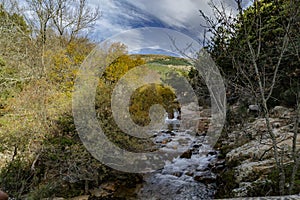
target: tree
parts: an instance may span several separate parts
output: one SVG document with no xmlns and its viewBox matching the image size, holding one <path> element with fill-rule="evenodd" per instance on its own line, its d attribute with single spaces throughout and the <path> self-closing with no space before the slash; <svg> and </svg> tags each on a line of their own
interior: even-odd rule
<svg viewBox="0 0 300 200">
<path fill-rule="evenodd" d="M 33 71 L 28 61 L 32 58 L 30 43 L 31 43 L 30 34 L 30 30 L 22 16 L 15 13 L 8 13 L 2 4 L 0 4 L 0 56 L 1 60 L 0 77 L 0 85 L 1 97 L 6 98 L 10 96 L 12 91 L 16 89 L 22 83 L 29 79 L 34 72 Z"/>
<path fill-rule="evenodd" d="M 108 67 L 105 71 L 104 76 L 106 82 L 110 82 L 111 84 L 115 83 L 125 74 L 131 69 L 137 66 L 139 66 L 145 64 L 145 62 L 139 57 L 135 59 L 133 59 L 128 55 L 121 55 L 121 56 L 115 59 Z"/>
<path fill-rule="evenodd" d="M 137 89 L 134 93 L 131 98 L 130 104 L 129 111 L 132 116 L 134 122 L 142 126 L 148 125 L 150 123 L 149 112 L 150 108 L 155 104 L 157 104 L 162 105 L 169 115 L 173 115 L 174 111 L 175 110 L 179 110 L 179 103 L 174 101 L 176 99 L 176 95 L 171 87 L 167 87 L 163 85 L 153 84 L 147 84 Z"/>
<path fill-rule="evenodd" d="M 99 19 L 100 15 L 99 7 L 93 9 L 87 5 L 87 4 L 86 0 L 81 0 L 78 2 L 73 1 L 73 5 L 70 0 L 56 0 L 55 3 L 57 4 L 54 13 L 53 19 L 53 23 L 55 28 L 58 32 L 61 37 L 65 35 L 67 35 L 69 39 L 68 38 L 68 42 L 72 41 L 77 34 L 81 31 L 92 27 L 93 26 L 95 21 Z"/>
<path fill-rule="evenodd" d="M 37 37 L 37 46 L 41 49 L 39 57 L 40 58 L 41 66 L 40 65 L 41 70 L 40 77 L 47 77 L 47 70 L 45 62 L 45 50 L 47 44 L 48 46 L 51 42 L 47 43 L 47 38 L 52 35 L 55 39 L 57 32 L 60 37 L 60 45 L 64 47 L 67 45 L 77 37 L 78 37 L 81 32 L 88 29 L 92 27 L 94 23 L 100 16 L 99 8 L 91 9 L 86 2 L 86 0 L 26 0 L 25 9 L 33 14 L 29 17 L 24 12 L 22 13 L 28 23 L 33 31 L 33 38 L 36 39 Z"/>
<path fill-rule="evenodd" d="M 55 29 L 61 37 L 64 36 L 68 38 L 68 42 L 71 42 L 80 32 L 84 30 L 92 27 L 96 20 L 98 20 L 100 16 L 100 12 L 98 7 L 93 9 L 87 4 L 86 0 L 26 0 L 28 6 L 30 11 L 34 13 L 34 19 L 26 19 L 30 22 L 31 26 L 38 30 L 40 38 L 42 43 L 45 44 L 47 36 L 47 32 L 50 27 Z"/>
<path fill-rule="evenodd" d="M 254 1 L 253 5 L 245 10 L 242 9 L 241 0 L 237 0 L 238 14 L 237 19 L 227 15 L 224 8 L 219 9 L 216 5 L 212 4 L 215 14 L 216 20 L 211 19 L 201 12 L 213 35 L 213 39 L 209 49 L 212 55 L 220 66 L 227 79 L 229 85 L 236 90 L 243 96 L 249 93 L 254 97 L 251 101 L 261 105 L 263 117 L 264 117 L 268 135 L 272 143 L 272 148 L 276 166 L 279 171 L 279 193 L 282 195 L 286 193 L 285 188 L 286 179 L 285 166 L 283 155 L 287 149 L 280 147 L 270 123 L 270 107 L 282 102 L 291 106 L 295 106 L 298 114 L 295 118 L 292 154 L 293 156 L 293 177 L 290 184 L 289 193 L 293 190 L 295 175 L 298 169 L 299 163 L 299 152 L 296 148 L 299 114 L 299 84 L 299 74 L 297 74 L 299 59 L 299 50 L 300 46 L 299 39 L 299 1 L 295 0 L 282 0 L 276 1 L 266 0 Z M 284 102 L 285 95 L 289 95 L 288 99 L 294 99 L 290 102 Z M 287 93 L 286 91 L 294 91 Z"/>
</svg>

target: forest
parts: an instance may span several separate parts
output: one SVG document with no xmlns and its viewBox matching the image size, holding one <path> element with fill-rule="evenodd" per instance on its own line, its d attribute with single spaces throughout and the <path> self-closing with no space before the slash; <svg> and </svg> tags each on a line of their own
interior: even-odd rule
<svg viewBox="0 0 300 200">
<path fill-rule="evenodd" d="M 98 45 L 89 35 L 89 31 L 95 29 L 97 20 L 101 23 L 102 14 L 99 7 L 91 7 L 87 0 L 25 0 L 21 2 L 12 0 L 0 0 L 0 198 L 3 192 L 13 199 L 89 199 L 183 199 L 203 199 L 245 197 L 300 195 L 300 35 L 300 0 L 256 0 L 247 8 L 242 7 L 242 0 L 235 0 L 237 14 L 229 12 L 226 7 L 213 1 L 209 4 L 213 15 L 209 15 L 199 7 L 199 22 L 204 30 L 203 48 L 215 62 L 223 77 L 226 90 L 226 121 L 218 142 L 202 156 L 198 155 L 203 145 L 199 140 L 205 138 L 210 116 L 205 114 L 210 110 L 210 92 L 205 83 L 204 79 L 193 65 L 193 60 L 163 55 L 130 55 L 127 46 L 121 43 L 115 43 L 108 47 L 106 59 L 109 64 L 97 84 L 95 99 L 95 112 L 99 122 L 106 134 L 107 138 L 119 147 L 132 152 L 154 151 L 159 147 L 178 148 L 172 143 L 185 137 L 187 132 L 173 131 L 169 127 L 152 138 L 136 138 L 123 132 L 114 119 L 111 102 L 113 89 L 127 72 L 139 66 L 146 66 L 145 74 L 152 70 L 157 70 L 160 77 L 166 84 L 149 84 L 138 88 L 130 98 L 129 112 L 133 121 L 140 126 L 147 126 L 152 121 L 148 113 L 152 105 L 158 104 L 165 108 L 169 119 L 175 119 L 173 110 L 183 112 L 192 105 L 180 106 L 177 101 L 176 90 L 167 84 L 182 77 L 188 80 L 198 98 L 200 120 L 187 115 L 188 120 L 197 123 L 192 147 L 181 155 L 178 162 L 191 162 L 198 169 L 182 168 L 183 164 L 164 167 L 159 173 L 149 178 L 144 174 L 123 172 L 109 167 L 95 159 L 83 144 L 74 123 L 72 105 L 72 97 L 79 68 Z M 162 183 L 161 189 L 148 185 L 149 180 L 155 183 Z M 174 187 L 168 181 L 178 184 L 178 180 L 183 181 L 182 186 Z M 199 170 L 201 159 L 208 164 Z M 172 175 L 167 181 L 165 174 Z"/>
</svg>

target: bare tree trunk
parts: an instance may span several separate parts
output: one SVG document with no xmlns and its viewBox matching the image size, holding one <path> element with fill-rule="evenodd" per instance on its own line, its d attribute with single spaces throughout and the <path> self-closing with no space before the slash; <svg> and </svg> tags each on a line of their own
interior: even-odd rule
<svg viewBox="0 0 300 200">
<path fill-rule="evenodd" d="M 284 36 L 281 51 L 277 63 L 275 67 L 273 76 L 272 83 L 268 91 L 266 89 L 262 77 L 264 78 L 266 76 L 264 72 L 260 72 L 258 67 L 257 60 L 260 56 L 261 50 L 261 44 L 262 40 L 261 35 L 261 29 L 259 30 L 258 39 L 258 48 L 256 53 L 248 37 L 247 37 L 247 41 L 248 47 L 250 51 L 250 58 L 255 71 L 256 77 L 258 81 L 260 96 L 263 108 L 264 116 L 267 128 L 268 133 L 272 142 L 273 153 L 277 169 L 279 170 L 279 191 L 280 195 L 284 195 L 285 191 L 284 187 L 285 185 L 285 173 L 284 168 L 283 157 L 280 159 L 277 143 L 276 136 L 273 131 L 271 126 L 270 119 L 269 110 L 267 104 L 267 102 L 271 96 L 277 79 L 278 70 L 285 52 L 287 48 L 287 45 L 289 41 L 289 37 L 288 35 L 290 28 L 291 19 L 290 19 Z M 259 20 L 258 24 L 260 28 L 262 25 L 260 16 L 258 12 Z M 238 1 L 240 10 L 241 6 L 240 1 Z M 246 31 L 248 27 L 245 27 L 245 34 L 247 35 Z M 242 9 L 239 13 L 242 14 Z"/>
<path fill-rule="evenodd" d="M 293 156 L 294 164 L 291 176 L 289 191 L 289 194 L 291 194 L 293 190 L 295 183 L 295 179 L 297 171 L 298 171 L 300 158 L 299 152 L 297 148 L 297 139 L 299 126 L 300 120 L 300 93 L 299 82 L 297 85 L 297 93 L 296 97 L 297 104 L 296 115 L 294 124 L 294 128 L 293 133 L 294 131 L 293 140 L 293 144 L 292 151 Z"/>
<path fill-rule="evenodd" d="M 271 125 L 268 104 L 280 76 L 280 68 L 285 60 L 285 55 L 290 56 L 287 54 L 288 46 L 289 48 L 294 41 L 294 47 L 299 59 L 298 46 L 299 42 L 292 37 L 293 33 L 291 29 L 295 27 L 298 19 L 298 1 L 290 0 L 288 7 L 286 11 L 288 11 L 288 15 L 282 22 L 281 30 L 284 30 L 280 39 L 280 46 L 278 46 L 278 52 L 276 56 L 267 70 L 266 66 L 261 61 L 265 55 L 270 55 L 266 52 L 262 52 L 265 48 L 263 32 L 266 28 L 263 23 L 265 23 L 260 2 L 255 0 L 254 2 L 253 9 L 254 20 L 249 23 L 249 19 L 244 18 L 244 12 L 242 4 L 242 0 L 235 0 L 239 11 L 239 21 L 242 26 L 239 30 L 244 32 L 242 35 L 246 42 L 246 46 L 242 45 L 242 49 L 237 49 L 240 51 L 250 51 L 250 54 L 246 56 L 239 62 L 240 53 L 235 54 L 230 52 L 231 49 L 229 47 L 227 54 L 231 58 L 233 67 L 237 69 L 237 75 L 241 75 L 240 82 L 244 83 L 244 87 L 250 90 L 260 103 L 263 109 L 264 118 L 268 136 L 271 142 L 271 147 L 275 160 L 276 168 L 279 172 L 279 191 L 280 195 L 284 195 L 286 178 L 284 158 L 286 158 L 286 149 L 280 149 L 275 133 Z M 218 47 L 224 48 L 223 47 L 222 39 L 224 30 L 228 31 L 230 37 L 235 37 L 235 31 L 231 32 L 232 25 L 223 8 L 219 8 L 212 3 L 212 7 L 215 13 L 216 22 L 211 18 L 207 16 L 201 11 L 199 12 L 206 22 L 207 27 L 218 39 L 221 38 L 221 42 Z M 297 114 L 295 121 L 292 152 L 294 162 L 290 187 L 288 192 L 291 193 L 293 189 L 296 175 L 299 165 L 300 159 L 299 152 L 296 148 L 296 144 L 300 114 L 299 102 L 300 98 L 300 91 L 298 91 L 297 100 L 298 103 Z M 252 32 L 248 31 L 252 29 L 256 35 L 251 35 Z M 220 32 L 218 26 L 222 28 Z M 225 49 L 227 44 L 225 39 Z"/>
</svg>

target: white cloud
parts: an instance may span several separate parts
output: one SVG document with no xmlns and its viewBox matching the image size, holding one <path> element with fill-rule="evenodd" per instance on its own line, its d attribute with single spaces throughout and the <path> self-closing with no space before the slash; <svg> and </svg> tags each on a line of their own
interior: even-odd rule
<svg viewBox="0 0 300 200">
<path fill-rule="evenodd" d="M 169 29 L 163 28 L 157 28 L 151 27 L 153 28 L 144 28 L 132 29 L 116 35 L 103 42 L 103 44 L 110 44 L 116 42 L 120 42 L 124 44 L 128 47 L 128 52 L 133 53 L 140 51 L 138 50 L 151 49 L 156 49 L 154 50 L 160 49 L 165 51 L 175 53 L 173 54 L 184 55 L 181 53 L 190 54 L 188 55 L 195 54 L 201 47 L 196 40 L 190 37 L 177 31 Z"/>
<path fill-rule="evenodd" d="M 210 0 L 151 0 L 153 1 L 145 0 L 90 0 L 91 5 L 99 6 L 102 12 L 102 16 L 96 26 L 97 31 L 94 35 L 99 41 L 119 33 L 123 31 L 132 29 L 134 27 L 139 27 L 154 26 L 170 28 L 176 30 L 177 30 L 194 37 L 194 39 L 201 39 L 203 33 L 203 29 L 200 25 L 204 23 L 201 19 L 199 11 L 200 9 L 209 15 L 213 14 L 209 4 Z M 225 5 L 229 8 L 233 8 L 234 0 L 227 0 Z M 220 0 L 213 0 L 218 4 Z M 135 37 L 140 38 L 141 36 L 136 35 Z M 158 37 L 153 34 L 152 37 Z M 123 38 L 124 42 L 127 38 Z M 132 40 L 132 44 L 136 45 Z M 251 0 L 245 2 L 247 3 Z M 151 45 L 155 46 L 156 44 Z"/>
<path fill-rule="evenodd" d="M 199 9 L 204 9 L 202 8 L 208 7 L 207 2 L 208 0 L 197 1 L 193 0 L 160 0 L 158 1 L 136 0 L 135 5 L 151 14 L 171 26 L 181 27 L 185 27 L 187 23 L 188 24 L 194 24 L 195 21 L 199 21 L 200 17 L 199 16 Z M 132 2 L 134 1 L 129 1 Z"/>
</svg>

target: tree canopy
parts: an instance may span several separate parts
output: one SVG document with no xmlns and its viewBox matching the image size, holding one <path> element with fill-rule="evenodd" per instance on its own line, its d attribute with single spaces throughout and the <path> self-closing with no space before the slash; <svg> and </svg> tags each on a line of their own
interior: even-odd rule
<svg viewBox="0 0 300 200">
<path fill-rule="evenodd" d="M 255 54 L 255 60 L 257 63 L 261 79 L 264 80 L 264 86 L 267 90 L 274 83 L 273 78 L 276 72 L 276 85 L 272 93 L 272 97 L 269 102 L 271 106 L 283 102 L 288 105 L 295 105 L 295 95 L 293 95 L 296 89 L 296 84 L 300 77 L 291 75 L 299 69 L 299 51 L 300 47 L 299 36 L 299 29 L 300 25 L 299 16 L 299 1 L 294 1 L 282 0 L 276 1 L 266 0 L 254 1 L 254 4 L 245 10 L 240 9 L 238 16 L 235 20 L 228 20 L 232 18 L 218 18 L 218 24 L 213 30 L 214 35 L 209 50 L 219 66 L 223 69 L 224 75 L 230 80 L 237 80 L 235 88 L 239 86 L 243 87 L 239 92 L 245 91 L 257 97 L 257 75 L 252 67 L 253 63 L 250 57 L 252 56 L 249 47 L 249 43 Z M 278 66 L 278 70 L 274 70 Z"/>
</svg>

